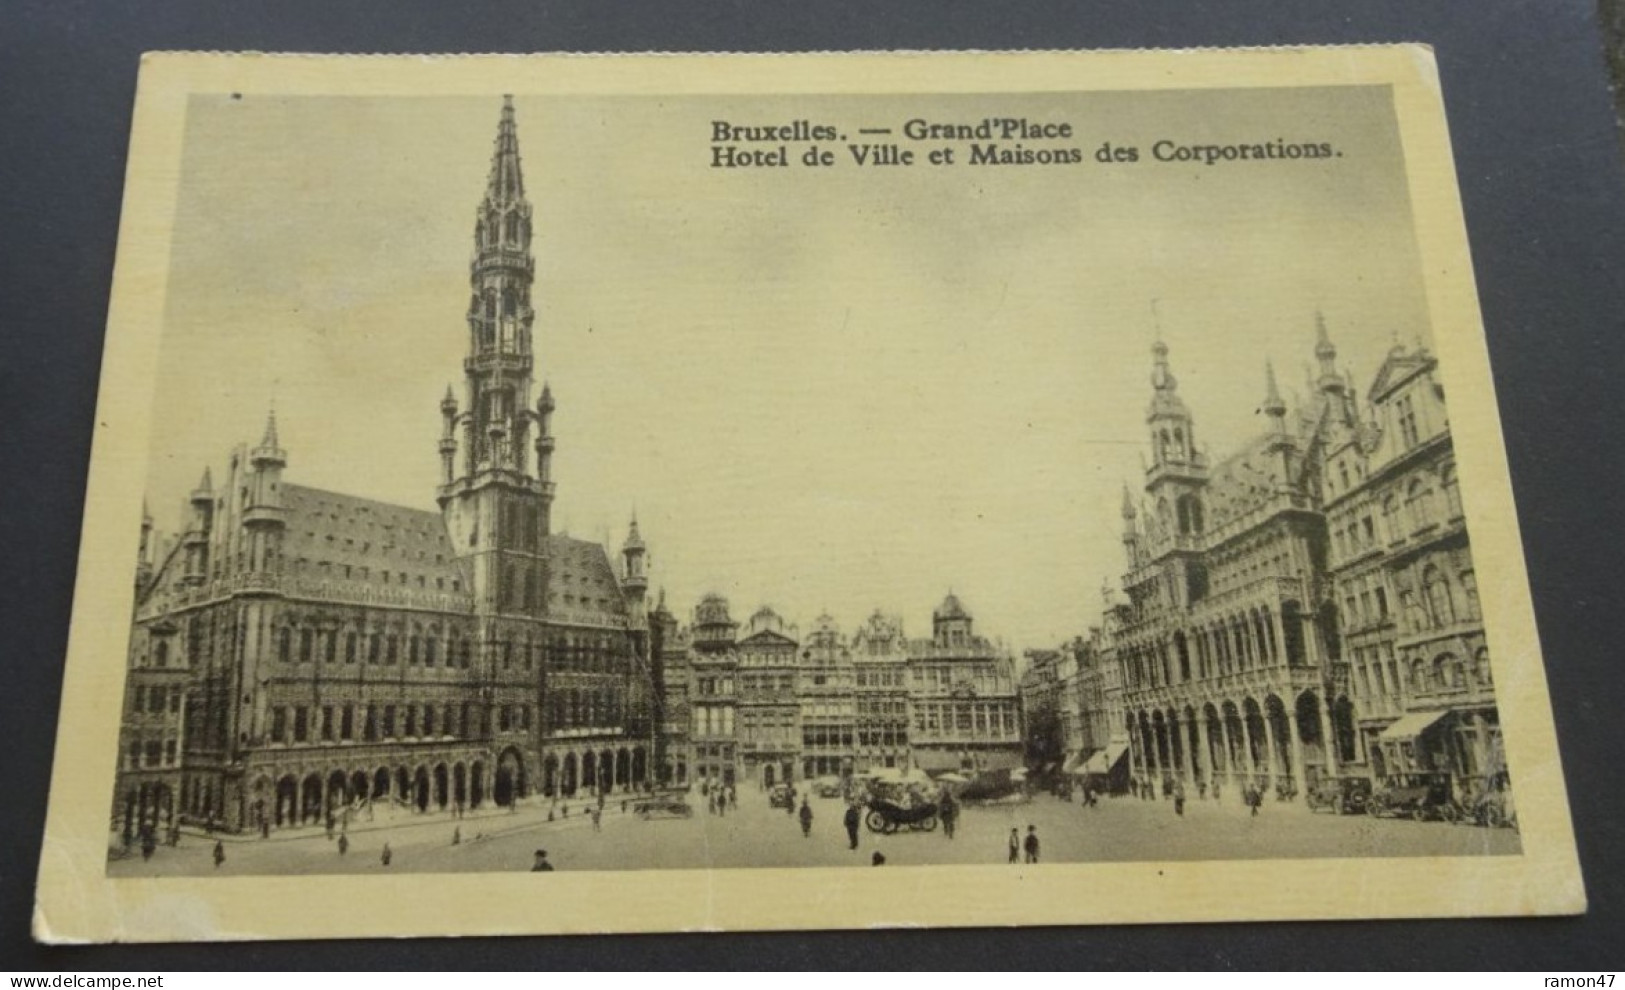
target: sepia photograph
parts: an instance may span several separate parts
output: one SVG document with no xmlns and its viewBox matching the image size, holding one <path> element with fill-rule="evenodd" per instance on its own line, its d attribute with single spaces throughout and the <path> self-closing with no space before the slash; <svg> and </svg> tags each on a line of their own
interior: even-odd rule
<svg viewBox="0 0 1625 990">
<path fill-rule="evenodd" d="M 321 929 L 266 883 L 300 876 L 341 898 L 383 881 L 411 915 L 376 934 L 1560 912 L 1583 904 L 1443 125 L 1423 49 L 1346 52 L 821 58 L 381 61 L 165 56 L 144 66 L 97 442 L 38 923 L 46 938 L 54 841 L 96 875 L 72 879 L 80 937 L 227 938 L 361 934 L 354 919 Z M 593 910 L 434 929 L 462 874 L 565 886 Z M 1442 889 L 1387 903 L 1336 894 L 1365 868 L 1398 877 L 1434 870 Z M 682 891 L 771 881 L 794 894 L 756 915 L 748 897 L 725 918 Z M 913 909 L 835 913 L 878 883 L 911 888 Z M 1128 887 L 1167 870 L 1188 895 L 1144 891 L 1079 907 L 1076 891 Z M 961 892 L 1024 883 L 1037 895 L 978 903 Z M 1226 877 L 1278 878 L 1237 904 Z"/>
</svg>

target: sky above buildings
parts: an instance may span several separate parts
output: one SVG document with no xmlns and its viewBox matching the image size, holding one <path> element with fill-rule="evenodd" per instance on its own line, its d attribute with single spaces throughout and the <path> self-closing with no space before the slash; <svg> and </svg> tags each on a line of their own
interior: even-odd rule
<svg viewBox="0 0 1625 990">
<path fill-rule="evenodd" d="M 708 590 L 729 595 L 738 619 L 767 602 L 804 628 L 826 609 L 849 629 L 877 607 L 902 616 L 910 636 L 928 633 L 930 609 L 952 588 L 977 618 L 979 630 L 1018 649 L 1053 645 L 1098 621 L 1102 585 L 1122 573 L 1120 491 L 1142 478 L 1152 341 L 1164 338 L 1200 444 L 1218 458 L 1259 428 L 1265 358 L 1273 360 L 1288 400 L 1305 393 L 1318 310 L 1362 390 L 1392 342 L 1429 339 L 1399 139 L 1385 88 L 907 97 L 516 97 L 520 146 L 535 219 L 537 367 L 557 396 L 554 529 L 619 544 L 634 509 L 650 548 L 652 579 L 681 616 Z M 181 503 L 207 463 L 219 473 L 233 444 L 257 440 L 273 401 L 292 482 L 432 509 L 442 395 L 448 382 L 461 391 L 474 211 L 483 193 L 501 99 L 269 97 L 194 96 L 189 112 L 162 340 L 147 495 L 161 530 L 179 526 Z M 834 168 L 712 169 L 712 123 L 831 123 L 855 143 L 858 127 L 900 127 L 909 118 L 973 123 L 991 115 L 1071 123 L 1085 165 L 856 168 L 845 155 Z M 1182 143 L 1331 142 L 1341 158 L 1206 165 L 1151 162 L 1149 147 L 1162 138 Z M 1092 156 L 1103 142 L 1141 147 L 1140 164 L 1100 165 Z"/>
</svg>

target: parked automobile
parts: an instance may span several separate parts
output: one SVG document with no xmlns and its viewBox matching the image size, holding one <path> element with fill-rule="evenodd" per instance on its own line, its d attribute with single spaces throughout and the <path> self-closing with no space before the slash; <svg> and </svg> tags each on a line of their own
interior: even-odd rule
<svg viewBox="0 0 1625 990">
<path fill-rule="evenodd" d="M 770 806 L 774 808 L 786 808 L 793 807 L 795 803 L 795 795 L 791 785 L 783 783 L 773 785 L 769 792 Z"/>
<path fill-rule="evenodd" d="M 1365 814 L 1371 801 L 1373 789 L 1371 779 L 1361 776 L 1322 776 L 1310 785 L 1306 797 L 1306 805 L 1312 811 L 1328 810 L 1338 814 Z"/>
<path fill-rule="evenodd" d="M 690 818 L 694 812 L 687 801 L 685 791 L 672 791 L 652 795 L 636 802 L 632 810 L 639 819 L 646 820 L 665 818 Z"/>
<path fill-rule="evenodd" d="M 814 793 L 821 798 L 834 798 L 843 796 L 843 785 L 839 778 L 832 776 L 825 776 L 817 779 L 813 785 Z"/>
<path fill-rule="evenodd" d="M 1441 773 L 1405 773 L 1388 777 L 1381 788 L 1375 789 L 1367 809 L 1374 817 L 1402 817 L 1424 820 L 1454 821 L 1460 813 L 1454 800 L 1449 775 Z"/>
</svg>

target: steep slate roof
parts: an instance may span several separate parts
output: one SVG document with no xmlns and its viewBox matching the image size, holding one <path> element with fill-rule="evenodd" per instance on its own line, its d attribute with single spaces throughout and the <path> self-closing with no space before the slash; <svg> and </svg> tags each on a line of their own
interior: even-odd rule
<svg viewBox="0 0 1625 990">
<path fill-rule="evenodd" d="M 416 509 L 293 484 L 283 484 L 282 495 L 287 515 L 283 556 L 288 560 L 306 559 L 304 574 L 332 582 L 377 586 L 383 583 L 380 572 L 389 572 L 389 586 L 401 586 L 401 574 L 407 575 L 404 587 L 469 591 L 468 573 L 458 564 L 440 512 Z"/>
<path fill-rule="evenodd" d="M 1253 509 L 1291 480 L 1280 476 L 1280 458 L 1266 452 L 1272 438 L 1267 434 L 1255 438 L 1212 468 L 1203 496 L 1206 506 L 1208 527 L 1212 528 Z"/>
<path fill-rule="evenodd" d="M 565 622 L 582 614 L 591 621 L 608 622 L 623 620 L 626 615 L 626 604 L 616 575 L 606 550 L 601 544 L 554 533 L 545 539 L 550 568 L 549 612 L 576 613 L 572 616 L 561 616 Z"/>
</svg>

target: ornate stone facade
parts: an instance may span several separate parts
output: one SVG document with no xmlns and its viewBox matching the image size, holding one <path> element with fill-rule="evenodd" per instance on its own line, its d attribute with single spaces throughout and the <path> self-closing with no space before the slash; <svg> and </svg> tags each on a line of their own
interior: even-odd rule
<svg viewBox="0 0 1625 990">
<path fill-rule="evenodd" d="M 419 811 L 510 803 L 532 793 L 568 794 L 633 787 L 647 778 L 655 694 L 649 666 L 643 545 L 634 520 L 618 572 L 604 546 L 550 532 L 553 395 L 546 386 L 533 401 L 532 209 L 525 196 L 513 106 L 504 101 L 485 195 L 476 212 L 462 401 L 449 386 L 441 403 L 439 512 L 403 507 L 290 483 L 273 413 L 258 444 L 233 450 L 217 485 L 209 470 L 189 499 L 189 520 L 179 537 L 160 550 L 144 521 L 115 816 L 161 828 L 182 820 L 228 829 L 270 829 L 372 811 L 380 801 Z"/>
</svg>

